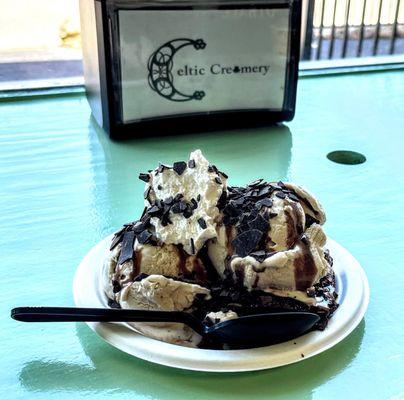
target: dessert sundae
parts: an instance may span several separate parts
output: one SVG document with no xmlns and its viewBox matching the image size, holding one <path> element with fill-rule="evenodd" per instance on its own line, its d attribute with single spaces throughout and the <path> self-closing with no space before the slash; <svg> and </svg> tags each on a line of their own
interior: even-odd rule
<svg viewBox="0 0 404 400">
<path fill-rule="evenodd" d="M 139 178 L 145 182 L 144 200 L 145 208 L 139 219 L 123 226 L 114 236 L 103 269 L 103 287 L 110 307 L 189 312 L 209 326 L 242 316 L 272 312 L 313 312 L 321 318 L 313 328 L 323 331 L 338 305 L 332 259 L 326 247 L 326 236 L 322 228 L 326 218 L 323 208 L 315 198 L 300 186 L 285 182 L 269 182 L 259 179 L 243 187 L 229 186 L 227 175 L 206 160 L 199 149 L 191 153 L 188 161 L 175 162 L 172 166 L 161 164 L 155 169 L 140 174 Z M 130 323 L 140 333 L 159 340 L 192 347 L 215 348 L 215 344 L 206 342 L 188 326 L 177 323 L 140 323 Z"/>
</svg>

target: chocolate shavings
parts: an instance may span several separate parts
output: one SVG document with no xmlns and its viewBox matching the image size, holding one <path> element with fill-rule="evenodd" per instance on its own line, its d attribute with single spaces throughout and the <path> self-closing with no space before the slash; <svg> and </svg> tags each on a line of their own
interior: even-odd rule
<svg viewBox="0 0 404 400">
<path fill-rule="evenodd" d="M 173 169 L 178 175 L 182 175 L 186 168 L 187 168 L 187 164 L 185 162 L 181 161 L 179 162 L 175 162 L 173 165 Z"/>
<path fill-rule="evenodd" d="M 135 234 L 133 231 L 129 231 L 124 233 L 122 241 L 122 246 L 120 254 L 118 261 L 118 265 L 120 265 L 127 261 L 132 259 L 133 258 L 134 248 L 133 249 L 135 238 Z"/>
<path fill-rule="evenodd" d="M 206 229 L 207 227 L 206 221 L 202 218 L 199 218 L 197 221 L 199 225 L 202 229 Z"/>
<path fill-rule="evenodd" d="M 149 174 L 144 173 L 140 173 L 139 175 L 139 179 L 147 183 L 149 182 L 150 178 Z"/>
<path fill-rule="evenodd" d="M 256 229 L 251 229 L 253 230 L 246 231 L 240 234 L 232 241 L 232 245 L 235 251 L 235 253 L 241 257 L 245 257 L 256 248 L 262 236 L 262 232 Z"/>
<path fill-rule="evenodd" d="M 147 199 L 148 199 L 149 193 L 150 195 L 151 187 L 150 185 L 145 191 L 144 194 L 144 198 Z"/>
<path fill-rule="evenodd" d="M 268 221 L 260 214 L 258 214 L 255 219 L 247 223 L 251 229 L 256 229 L 262 232 L 262 233 L 266 233 L 268 231 L 269 225 Z"/>
<path fill-rule="evenodd" d="M 145 230 L 139 234 L 137 238 L 139 243 L 141 244 L 145 244 L 146 243 L 151 239 L 152 235 L 148 230 Z"/>
</svg>

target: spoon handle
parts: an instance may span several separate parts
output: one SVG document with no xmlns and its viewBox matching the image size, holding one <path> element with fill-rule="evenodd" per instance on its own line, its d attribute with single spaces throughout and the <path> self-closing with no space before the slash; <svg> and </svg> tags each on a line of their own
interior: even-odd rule
<svg viewBox="0 0 404 400">
<path fill-rule="evenodd" d="M 88 322 L 92 321 L 99 322 L 176 322 L 189 324 L 189 318 L 186 313 L 172 311 L 157 311 L 125 309 L 82 308 L 66 307 L 19 307 L 11 310 L 11 317 L 16 320 L 27 322 Z"/>
</svg>

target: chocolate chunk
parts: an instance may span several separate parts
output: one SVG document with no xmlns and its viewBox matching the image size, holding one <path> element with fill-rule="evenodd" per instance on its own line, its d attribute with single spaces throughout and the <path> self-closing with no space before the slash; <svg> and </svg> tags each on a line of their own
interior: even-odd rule
<svg viewBox="0 0 404 400">
<path fill-rule="evenodd" d="M 134 225 L 132 229 L 135 233 L 141 233 L 145 228 L 146 230 L 146 227 L 144 223 L 140 221 L 137 221 Z"/>
<path fill-rule="evenodd" d="M 286 197 L 285 193 L 284 193 L 280 191 L 278 192 L 276 192 L 275 195 L 276 196 L 281 199 L 285 199 Z"/>
<path fill-rule="evenodd" d="M 161 223 L 163 227 L 167 226 L 167 225 L 172 223 L 172 222 L 169 217 L 165 217 L 163 216 L 162 220 L 161 218 Z"/>
<path fill-rule="evenodd" d="M 195 165 L 195 160 L 192 159 L 188 161 L 188 167 L 191 168 L 195 168 L 196 164 Z"/>
<path fill-rule="evenodd" d="M 207 227 L 206 221 L 202 218 L 199 218 L 197 221 L 199 225 L 202 229 L 206 229 Z"/>
<path fill-rule="evenodd" d="M 211 173 L 213 172 L 218 173 L 218 170 L 216 166 L 214 165 L 209 165 L 208 168 L 208 172 L 212 172 Z"/>
<path fill-rule="evenodd" d="M 121 308 L 119 304 L 119 303 L 114 300 L 108 299 L 108 306 L 111 308 L 119 309 Z"/>
<path fill-rule="evenodd" d="M 258 193 L 260 191 L 253 189 L 255 190 L 250 190 L 245 193 L 245 196 L 250 197 L 255 197 Z"/>
<path fill-rule="evenodd" d="M 182 212 L 186 211 L 189 207 L 187 203 L 185 202 L 187 201 L 180 201 L 179 203 L 180 207 L 180 211 Z"/>
<path fill-rule="evenodd" d="M 259 197 L 265 197 L 269 195 L 272 191 L 273 190 L 271 186 L 267 185 L 259 189 L 259 191 L 257 195 Z"/>
<path fill-rule="evenodd" d="M 256 229 L 253 229 L 248 231 L 244 232 L 239 235 L 232 241 L 232 245 L 234 249 L 236 254 L 242 257 L 246 256 L 255 249 L 262 237 L 262 232 Z"/>
<path fill-rule="evenodd" d="M 173 169 L 178 175 L 182 175 L 186 168 L 187 168 L 187 164 L 185 162 L 181 161 L 182 162 L 175 162 L 173 165 Z"/>
<path fill-rule="evenodd" d="M 248 186 L 253 187 L 257 186 L 263 182 L 263 179 L 258 179 L 254 181 L 249 184 L 248 185 Z"/>
<path fill-rule="evenodd" d="M 215 177 L 215 182 L 218 184 L 222 184 L 222 182 L 220 178 L 219 177 Z"/>
<path fill-rule="evenodd" d="M 162 190 L 162 186 L 160 185 L 157 186 L 158 190 Z"/>
<path fill-rule="evenodd" d="M 143 232 L 139 234 L 137 238 L 139 243 L 141 244 L 145 244 L 146 243 L 151 239 L 152 235 L 148 230 L 144 230 Z"/>
<path fill-rule="evenodd" d="M 248 224 L 240 224 L 242 225 L 238 225 L 237 228 L 238 232 L 241 233 L 245 231 L 251 230 L 250 229 L 250 228 Z"/>
<path fill-rule="evenodd" d="M 147 199 L 148 199 L 149 194 L 151 190 L 151 189 L 150 185 L 145 191 L 144 194 L 144 198 Z"/>
<path fill-rule="evenodd" d="M 197 197 L 197 201 L 198 203 L 201 199 L 201 195 L 199 193 Z"/>
<path fill-rule="evenodd" d="M 225 226 L 227 226 L 231 224 L 230 217 L 227 215 L 224 216 L 222 221 Z"/>
<path fill-rule="evenodd" d="M 164 204 L 162 200 L 158 199 L 156 201 L 155 199 L 154 205 L 155 205 L 160 209 L 164 208 Z"/>
<path fill-rule="evenodd" d="M 174 214 L 178 214 L 181 213 L 180 207 L 180 203 L 176 203 L 172 206 L 171 210 Z"/>
<path fill-rule="evenodd" d="M 281 187 L 277 184 L 271 184 L 273 190 L 277 190 L 281 191 L 284 189 Z"/>
<path fill-rule="evenodd" d="M 127 231 L 128 227 L 132 226 L 132 222 L 131 224 L 126 224 L 118 231 L 114 233 L 114 237 L 113 241 L 117 238 L 122 238 L 123 235 L 126 229 Z"/>
<path fill-rule="evenodd" d="M 263 207 L 267 207 L 269 208 L 273 206 L 273 201 L 269 198 L 265 198 L 263 199 L 258 201 L 257 204 L 257 206 L 260 210 Z"/>
<path fill-rule="evenodd" d="M 319 223 L 319 221 L 311 216 L 312 215 L 306 214 L 306 227 L 308 227 L 312 225 L 314 223 L 320 224 Z"/>
<path fill-rule="evenodd" d="M 249 221 L 254 219 L 255 218 L 251 218 L 249 213 L 247 211 L 245 214 L 244 212 L 240 220 L 240 225 L 248 225 L 248 223 Z"/>
<path fill-rule="evenodd" d="M 276 213 L 270 212 L 269 215 L 270 220 L 271 219 L 276 217 L 277 216 L 279 215 Z"/>
<path fill-rule="evenodd" d="M 230 215 L 231 216 L 238 216 L 242 214 L 242 208 L 233 201 L 230 201 L 224 209 L 224 211 L 225 213 Z"/>
<path fill-rule="evenodd" d="M 145 215 L 147 210 L 147 206 L 145 206 L 143 210 L 142 214 L 140 218 L 142 219 Z"/>
<path fill-rule="evenodd" d="M 161 223 L 163 227 L 167 226 L 167 225 L 172 223 L 172 222 L 169 217 L 169 213 L 170 209 L 166 210 L 168 211 L 165 211 L 161 218 Z"/>
<path fill-rule="evenodd" d="M 197 208 L 198 206 L 198 205 L 197 201 L 193 198 L 191 200 L 191 207 L 193 210 Z"/>
<path fill-rule="evenodd" d="M 174 197 L 174 202 L 177 202 L 184 197 L 183 194 L 179 193 Z"/>
<path fill-rule="evenodd" d="M 228 175 L 221 171 L 218 172 L 226 179 L 228 179 Z"/>
<path fill-rule="evenodd" d="M 120 254 L 118 261 L 118 265 L 122 264 L 127 261 L 132 259 L 133 257 L 134 247 L 133 249 L 135 238 L 135 232 L 131 231 L 124 233 L 122 241 L 122 246 Z"/>
<path fill-rule="evenodd" d="M 282 181 L 278 181 L 277 185 L 283 189 L 287 188 L 286 187 L 285 185 Z"/>
<path fill-rule="evenodd" d="M 156 215 L 160 214 L 161 210 L 157 205 L 155 205 L 153 206 L 147 210 L 147 213 L 152 216 L 158 216 Z"/>
<path fill-rule="evenodd" d="M 123 235 L 122 234 L 118 235 L 116 234 L 113 239 L 110 246 L 110 251 L 112 251 L 122 240 Z"/>
<path fill-rule="evenodd" d="M 118 293 L 121 289 L 121 287 L 119 283 L 115 280 L 113 280 L 112 283 L 113 289 L 113 293 Z"/>
<path fill-rule="evenodd" d="M 251 221 L 256 218 L 256 217 L 259 213 L 257 209 L 256 208 L 252 208 L 250 211 L 249 218 Z"/>
<path fill-rule="evenodd" d="M 268 232 L 269 224 L 267 220 L 260 214 L 258 214 L 256 218 L 248 223 L 251 229 L 256 229 L 264 233 L 266 233 Z"/>
<path fill-rule="evenodd" d="M 219 210 L 221 210 L 225 207 L 227 198 L 227 194 L 225 190 L 224 189 L 218 201 L 217 206 Z"/>
<path fill-rule="evenodd" d="M 236 205 L 234 206 L 242 207 L 246 201 L 246 199 L 242 197 L 234 200 L 232 200 L 232 204 Z"/>
<path fill-rule="evenodd" d="M 193 212 L 192 208 L 188 205 L 187 205 L 186 209 L 183 213 L 183 216 L 187 219 L 192 216 Z"/>
<path fill-rule="evenodd" d="M 295 194 L 291 193 L 287 195 L 289 196 L 288 197 L 292 200 L 297 202 L 301 201 L 300 200 Z"/>
<path fill-rule="evenodd" d="M 167 198 L 163 201 L 165 203 L 163 204 L 169 205 L 173 204 L 174 200 L 172 196 L 171 196 Z"/>
<path fill-rule="evenodd" d="M 171 211 L 175 214 L 183 213 L 187 208 L 187 204 L 183 201 L 179 201 L 173 205 L 171 209 Z"/>
<path fill-rule="evenodd" d="M 194 241 L 192 237 L 190 240 L 191 248 L 192 255 L 193 254 L 195 254 L 195 250 Z"/>
<path fill-rule="evenodd" d="M 235 217 L 231 217 L 230 220 L 230 225 L 236 225 L 238 221 L 238 217 L 237 216 Z"/>
<path fill-rule="evenodd" d="M 149 174 L 144 173 L 140 173 L 139 175 L 139 179 L 147 183 L 149 182 L 150 178 Z"/>
<path fill-rule="evenodd" d="M 149 214 L 148 216 L 147 212 L 144 216 L 145 217 L 142 217 L 141 221 L 144 225 L 146 227 L 150 224 L 150 220 L 151 218 Z"/>
</svg>

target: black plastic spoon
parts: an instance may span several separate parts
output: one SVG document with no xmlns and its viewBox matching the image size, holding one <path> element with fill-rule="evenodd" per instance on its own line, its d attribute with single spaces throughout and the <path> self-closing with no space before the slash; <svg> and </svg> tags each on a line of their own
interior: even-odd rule
<svg viewBox="0 0 404 400">
<path fill-rule="evenodd" d="M 283 312 L 249 315 L 221 322 L 208 327 L 192 315 L 185 312 L 153 311 L 126 309 L 78 308 L 52 307 L 19 307 L 11 310 L 11 317 L 16 320 L 27 322 L 88 322 L 92 321 L 101 322 L 174 322 L 186 324 L 202 336 L 206 341 L 219 344 L 225 345 L 231 348 L 248 348 L 274 344 L 295 338 L 310 330 L 319 319 L 317 314 L 306 312 Z"/>
</svg>

